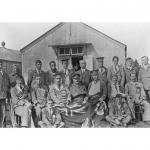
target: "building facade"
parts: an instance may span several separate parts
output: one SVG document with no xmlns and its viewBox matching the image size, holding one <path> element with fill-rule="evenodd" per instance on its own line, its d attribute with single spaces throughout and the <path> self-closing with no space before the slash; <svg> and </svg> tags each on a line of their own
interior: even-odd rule
<svg viewBox="0 0 150 150">
<path fill-rule="evenodd" d="M 7 75 L 11 75 L 13 67 L 13 65 L 16 65 L 18 68 L 20 73 L 22 73 L 22 69 L 21 58 L 21 53 L 19 51 L 6 48 L 5 49 L 5 45 L 3 42 L 2 47 L 0 47 L 0 60 L 4 61 L 3 62 L 3 66 L 4 70 L 9 74 Z"/>
<path fill-rule="evenodd" d="M 69 66 L 70 68 L 75 65 L 75 63 L 79 62 L 80 59 L 83 59 L 87 60 L 87 68 L 91 70 L 97 68 L 96 57 L 100 57 L 101 56 L 105 57 L 105 66 L 108 67 L 110 66 L 112 59 L 114 55 L 118 56 L 120 59 L 120 64 L 124 64 L 125 59 L 126 55 L 126 49 L 127 49 L 126 45 L 118 41 L 91 27 L 83 23 L 59 23 L 59 24 L 26 46 L 20 50 L 21 54 L 22 66 L 22 70 L 23 76 L 27 79 L 28 70 L 34 67 L 35 62 L 36 58 L 42 60 L 43 66 L 43 70 L 46 70 L 45 71 L 49 69 L 49 64 L 48 66 L 49 61 L 55 60 L 57 64 L 58 69 L 61 69 L 61 59 L 66 58 L 70 59 L 69 60 Z"/>
</svg>

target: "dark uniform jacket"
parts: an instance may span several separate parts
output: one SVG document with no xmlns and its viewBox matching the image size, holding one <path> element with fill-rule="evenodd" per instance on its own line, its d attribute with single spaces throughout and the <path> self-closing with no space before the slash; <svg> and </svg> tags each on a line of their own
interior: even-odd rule
<svg viewBox="0 0 150 150">
<path fill-rule="evenodd" d="M 30 70 L 28 73 L 28 79 L 27 84 L 30 90 L 31 86 L 31 84 L 34 79 L 37 77 L 35 76 L 40 76 L 40 84 L 42 85 L 46 85 L 46 74 L 42 69 L 39 74 L 36 69 L 34 70 Z"/>
<path fill-rule="evenodd" d="M 87 69 L 86 68 L 84 73 L 82 73 L 82 72 L 81 68 L 79 71 L 76 72 L 80 75 L 80 80 L 83 85 L 87 88 L 88 88 L 90 81 L 91 83 L 91 78 L 90 71 Z"/>
</svg>

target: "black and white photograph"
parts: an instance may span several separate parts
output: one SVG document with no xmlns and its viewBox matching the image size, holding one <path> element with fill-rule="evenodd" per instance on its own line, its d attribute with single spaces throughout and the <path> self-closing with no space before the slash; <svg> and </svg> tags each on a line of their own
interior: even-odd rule
<svg viewBox="0 0 150 150">
<path fill-rule="evenodd" d="M 68 22 L 52 23 L 0 23 L 0 30 L 2 33 L 0 36 L 1 41 L 0 54 L 0 127 L 3 128 L 150 128 L 150 70 L 149 57 L 150 23 L 98 23 Z M 136 40 L 136 43 L 132 43 L 132 39 Z"/>
<path fill-rule="evenodd" d="M 150 2 L 147 0 L 41 0 L 4 0 L 0 2 L 0 104 L 0 148 L 4 150 L 93 150 L 144 150 L 149 149 L 150 113 L 150 8 L 149 10 Z"/>
</svg>

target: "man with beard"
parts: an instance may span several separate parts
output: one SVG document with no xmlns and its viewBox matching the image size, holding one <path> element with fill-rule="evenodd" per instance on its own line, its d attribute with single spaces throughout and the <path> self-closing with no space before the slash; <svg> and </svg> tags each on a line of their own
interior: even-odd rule
<svg viewBox="0 0 150 150">
<path fill-rule="evenodd" d="M 50 69 L 47 71 L 46 76 L 46 82 L 48 87 L 54 83 L 54 77 L 57 72 L 58 74 L 58 71 L 56 67 L 56 62 L 54 61 L 50 61 L 49 64 Z"/>
</svg>

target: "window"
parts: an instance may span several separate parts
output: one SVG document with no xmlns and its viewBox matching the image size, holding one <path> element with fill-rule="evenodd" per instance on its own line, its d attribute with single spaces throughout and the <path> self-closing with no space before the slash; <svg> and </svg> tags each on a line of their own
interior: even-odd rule
<svg viewBox="0 0 150 150">
<path fill-rule="evenodd" d="M 82 55 L 83 53 L 83 47 L 82 46 L 78 47 L 79 46 L 75 46 L 71 47 L 60 47 L 58 48 L 58 52 L 59 56 L 66 55 Z"/>
<path fill-rule="evenodd" d="M 69 55 L 70 53 L 70 48 L 61 48 L 57 49 L 59 50 L 59 55 Z"/>
<path fill-rule="evenodd" d="M 83 53 L 83 47 L 78 47 L 78 53 Z"/>
<path fill-rule="evenodd" d="M 74 47 L 73 49 L 72 47 L 72 54 L 77 54 L 78 53 L 77 48 L 78 47 Z"/>
<path fill-rule="evenodd" d="M 83 47 L 73 47 L 71 50 L 71 54 L 74 55 L 79 55 L 83 54 Z"/>
</svg>

